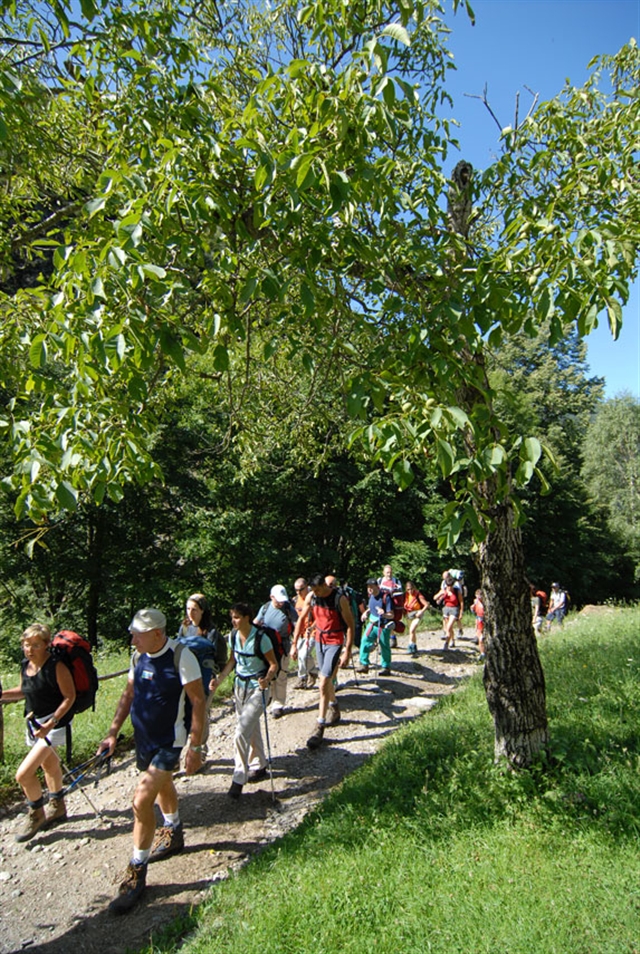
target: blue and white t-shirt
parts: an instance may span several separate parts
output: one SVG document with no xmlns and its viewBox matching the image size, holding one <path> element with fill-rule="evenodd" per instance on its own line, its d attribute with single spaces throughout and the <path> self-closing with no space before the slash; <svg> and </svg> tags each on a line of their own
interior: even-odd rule
<svg viewBox="0 0 640 954">
<path fill-rule="evenodd" d="M 134 692 L 130 715 L 134 730 L 135 745 L 138 752 L 175 747 L 181 748 L 186 744 L 190 719 L 190 707 L 187 703 L 184 685 L 201 679 L 200 666 L 194 654 L 184 646 L 180 646 L 179 664 L 176 669 L 175 653 L 178 643 L 169 637 L 161 650 L 154 654 L 144 653 L 133 657 L 129 677 L 134 682 Z"/>
</svg>

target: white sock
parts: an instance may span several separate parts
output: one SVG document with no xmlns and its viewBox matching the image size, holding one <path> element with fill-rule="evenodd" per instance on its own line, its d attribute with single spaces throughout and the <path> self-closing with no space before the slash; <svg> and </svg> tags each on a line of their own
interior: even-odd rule
<svg viewBox="0 0 640 954">
<path fill-rule="evenodd" d="M 134 847 L 132 857 L 132 862 L 137 865 L 147 864 L 151 852 L 151 848 L 147 849 L 141 849 Z"/>
<path fill-rule="evenodd" d="M 174 813 L 168 814 L 163 813 L 164 826 L 177 827 L 180 822 L 179 810 Z"/>
</svg>

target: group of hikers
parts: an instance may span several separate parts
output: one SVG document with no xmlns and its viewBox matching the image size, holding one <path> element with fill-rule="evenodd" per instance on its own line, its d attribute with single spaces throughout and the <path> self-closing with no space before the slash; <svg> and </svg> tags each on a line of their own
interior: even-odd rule
<svg viewBox="0 0 640 954">
<path fill-rule="evenodd" d="M 230 609 L 231 633 L 225 638 L 216 630 L 207 598 L 199 592 L 187 598 L 185 617 L 175 639 L 167 636 L 167 617 L 155 607 L 138 610 L 128 628 L 133 649 L 127 680 L 108 731 L 95 756 L 111 757 L 126 717 L 131 717 L 139 777 L 133 797 L 133 850 L 125 875 L 108 909 L 116 915 L 130 911 L 145 889 L 148 865 L 183 849 L 184 835 L 173 776 L 184 752 L 184 769 L 188 776 L 201 770 L 206 759 L 210 707 L 217 689 L 234 670 L 233 694 L 236 716 L 233 777 L 227 796 L 238 800 L 245 785 L 267 778 L 270 767 L 261 732 L 261 717 L 281 718 L 286 712 L 287 678 L 292 660 L 298 665 L 296 689 L 319 689 L 317 720 L 306 744 L 311 751 L 321 747 L 325 732 L 342 720 L 336 692 L 338 670 L 354 665 L 353 652 L 357 647 L 360 673 L 367 674 L 373 652 L 379 653 L 378 677 L 391 675 L 391 652 L 408 620 L 408 654 L 416 656 L 418 624 L 431 604 L 411 580 L 403 587 L 387 564 L 381 577 L 367 579 L 367 601 L 348 585 L 339 586 L 335 576 L 320 574 L 295 580 L 295 601 L 281 583 L 272 586 L 269 599 L 254 616 L 247 602 L 236 602 Z M 33 623 L 22 634 L 23 661 L 20 685 L 1 694 L 2 703 L 24 700 L 29 751 L 15 775 L 28 803 L 27 823 L 15 840 L 22 842 L 67 818 L 63 769 L 56 750 L 64 742 L 78 696 L 68 663 L 55 651 L 49 626 Z M 456 632 L 461 635 L 465 596 L 464 573 L 447 570 L 432 601 L 442 608 L 444 649 L 454 648 Z M 477 589 L 471 609 L 476 618 L 475 636 L 481 660 L 485 656 L 482 592 Z M 47 801 L 37 771 L 42 768 L 49 795 Z M 157 829 L 155 803 L 162 813 L 162 825 Z M 550 604 L 548 617 L 560 612 Z"/>
</svg>

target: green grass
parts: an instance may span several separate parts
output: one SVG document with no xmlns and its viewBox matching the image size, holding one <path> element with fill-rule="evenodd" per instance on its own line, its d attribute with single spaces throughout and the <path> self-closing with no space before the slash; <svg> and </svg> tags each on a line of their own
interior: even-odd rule
<svg viewBox="0 0 640 954">
<path fill-rule="evenodd" d="M 584 621 L 575 616 L 565 628 L 541 640 L 552 740 L 550 755 L 529 771 L 513 774 L 493 764 L 493 736 L 480 678 L 395 735 L 362 769 L 352 775 L 295 831 L 267 849 L 241 872 L 213 889 L 209 901 L 154 942 L 152 951 L 235 954 L 396 954 L 439 952 L 446 954 L 628 954 L 640 951 L 640 857 L 636 846 L 640 827 L 640 611 L 637 607 Z"/>
<path fill-rule="evenodd" d="M 96 701 L 95 711 L 88 711 L 75 716 L 73 727 L 73 763 L 77 764 L 91 757 L 110 727 L 118 700 L 126 684 L 126 675 L 101 681 Z M 0 806 L 21 798 L 21 791 L 15 780 L 15 771 L 26 753 L 25 738 L 24 703 L 2 705 L 4 720 L 4 763 L 0 763 Z M 119 651 L 107 650 L 94 653 L 94 659 L 99 675 L 104 675 L 127 669 L 129 664 L 130 652 L 128 647 Z M 5 663 L 0 677 L 4 688 L 14 687 L 19 681 L 19 666 Z M 123 740 L 119 743 L 119 750 L 132 746 L 132 731 L 131 724 L 128 719 L 122 729 Z M 216 704 L 220 703 L 231 691 L 231 679 L 216 693 Z M 61 750 L 63 759 L 66 754 Z"/>
</svg>

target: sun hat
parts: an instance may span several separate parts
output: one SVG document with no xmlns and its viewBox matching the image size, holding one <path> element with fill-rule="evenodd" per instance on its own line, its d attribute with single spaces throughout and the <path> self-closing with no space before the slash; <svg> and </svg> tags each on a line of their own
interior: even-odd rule
<svg viewBox="0 0 640 954">
<path fill-rule="evenodd" d="M 275 584 L 271 589 L 270 593 L 270 597 L 274 599 L 278 602 L 288 602 L 288 597 L 287 592 L 284 586 L 280 584 Z"/>
<path fill-rule="evenodd" d="M 136 613 L 129 627 L 130 632 L 135 631 L 141 633 L 156 629 L 166 629 L 166 617 L 161 611 L 153 608 L 145 608 Z"/>
</svg>

